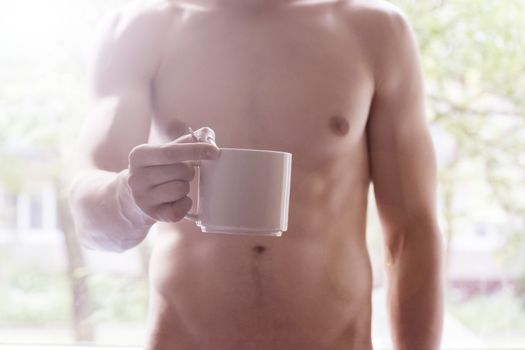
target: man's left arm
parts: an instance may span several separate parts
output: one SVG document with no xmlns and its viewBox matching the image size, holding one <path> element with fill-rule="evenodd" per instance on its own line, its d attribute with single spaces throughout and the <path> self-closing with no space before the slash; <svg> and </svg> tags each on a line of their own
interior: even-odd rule
<svg viewBox="0 0 525 350">
<path fill-rule="evenodd" d="M 367 135 L 371 174 L 378 211 L 384 235 L 388 290 L 388 303 L 391 326 L 395 350 L 433 350 L 439 348 L 443 318 L 442 241 L 437 221 L 436 206 L 436 158 L 425 115 L 423 79 L 417 46 L 412 32 L 403 16 L 397 12 L 388 16 L 388 31 L 385 35 L 382 53 L 376 62 L 376 87 L 367 127 Z"/>
</svg>

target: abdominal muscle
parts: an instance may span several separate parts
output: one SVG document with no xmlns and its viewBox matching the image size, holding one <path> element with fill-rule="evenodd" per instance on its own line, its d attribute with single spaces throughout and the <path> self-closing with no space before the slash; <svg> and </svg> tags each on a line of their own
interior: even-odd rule
<svg viewBox="0 0 525 350">
<path fill-rule="evenodd" d="M 289 229 L 280 237 L 236 235 L 203 233 L 191 222 L 183 220 L 175 224 L 157 223 L 157 234 L 150 267 L 151 278 L 150 325 L 149 349 L 191 350 L 196 349 L 262 349 L 266 350 L 295 349 L 309 350 L 370 349 L 370 316 L 371 272 L 365 237 L 365 226 L 367 189 L 360 187 L 347 196 L 348 200 L 335 211 L 329 204 L 301 200 L 299 191 L 294 192 L 292 186 Z"/>
</svg>

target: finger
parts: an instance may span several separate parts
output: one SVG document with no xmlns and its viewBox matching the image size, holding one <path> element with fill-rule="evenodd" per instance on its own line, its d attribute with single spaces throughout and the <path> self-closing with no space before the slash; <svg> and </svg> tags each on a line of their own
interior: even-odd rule
<svg viewBox="0 0 525 350">
<path fill-rule="evenodd" d="M 166 203 L 159 205 L 156 209 L 156 216 L 159 221 L 170 222 L 175 222 L 179 221 L 184 218 L 184 217 L 191 208 L 192 206 L 192 200 L 186 196 L 181 199 L 171 203 Z"/>
<path fill-rule="evenodd" d="M 212 128 L 207 127 L 203 127 L 195 131 L 189 128 L 190 133 L 185 135 L 173 141 L 174 142 L 203 142 L 211 144 L 217 147 L 215 140 L 215 133 Z M 201 162 L 197 161 L 188 161 L 188 164 L 195 166 L 199 166 Z"/>
<path fill-rule="evenodd" d="M 140 174 L 135 175 L 150 187 L 156 186 L 171 181 L 190 181 L 194 179 L 196 170 L 191 164 L 181 162 L 173 164 L 165 165 L 149 166 L 141 168 Z"/>
<path fill-rule="evenodd" d="M 163 145 L 142 145 L 134 148 L 129 155 L 130 164 L 137 166 L 148 166 L 173 164 L 178 162 L 194 160 L 211 160 L 219 158 L 220 150 L 215 146 L 210 144 L 198 142 L 200 143 L 171 143 Z"/>
<path fill-rule="evenodd" d="M 173 181 L 158 185 L 152 188 L 147 192 L 143 201 L 145 205 L 155 205 L 174 202 L 179 200 L 186 196 L 190 191 L 190 186 L 189 182 L 185 181 Z"/>
<path fill-rule="evenodd" d="M 203 127 L 199 129 L 194 131 L 192 135 L 189 131 L 191 130 L 189 127 L 188 133 L 180 137 L 169 143 L 184 143 L 199 142 L 203 142 L 212 144 L 216 146 L 215 138 L 215 133 L 212 128 L 207 127 Z"/>
<path fill-rule="evenodd" d="M 194 133 L 200 142 L 204 142 L 209 143 L 216 145 L 215 140 L 215 134 L 214 130 L 208 127 L 202 127 L 194 132 Z"/>
<path fill-rule="evenodd" d="M 170 142 L 169 143 L 169 144 L 176 143 L 192 143 L 196 142 L 194 139 L 192 134 L 191 133 L 187 133 Z"/>
</svg>

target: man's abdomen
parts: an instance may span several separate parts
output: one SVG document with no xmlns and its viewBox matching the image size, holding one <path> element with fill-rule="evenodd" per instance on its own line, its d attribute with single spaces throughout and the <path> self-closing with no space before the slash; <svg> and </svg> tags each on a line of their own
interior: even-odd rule
<svg viewBox="0 0 525 350">
<path fill-rule="evenodd" d="M 336 239 L 334 234 L 329 232 L 317 232 L 318 238 L 311 234 L 305 239 L 291 227 L 281 238 L 219 235 L 201 233 L 189 223 L 179 222 L 176 230 L 165 223 L 160 225 L 151 264 L 152 305 L 151 319 L 154 330 L 152 336 L 158 344 L 169 343 L 173 346 L 182 338 L 188 341 L 180 348 L 185 350 L 200 349 L 313 349 L 353 349 L 352 344 L 361 344 L 356 349 L 366 349 L 370 341 L 370 310 L 371 272 L 363 232 L 340 233 L 341 239 Z M 331 233 L 334 237 L 321 237 Z"/>
</svg>

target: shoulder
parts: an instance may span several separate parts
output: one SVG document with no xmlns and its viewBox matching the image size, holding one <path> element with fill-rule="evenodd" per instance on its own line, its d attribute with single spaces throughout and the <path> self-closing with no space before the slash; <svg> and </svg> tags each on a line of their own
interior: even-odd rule
<svg viewBox="0 0 525 350">
<path fill-rule="evenodd" d="M 408 27 L 408 22 L 405 15 L 400 8 L 385 0 L 345 0 L 340 4 L 344 15 L 348 21 L 356 21 L 359 23 L 368 23 L 368 25 L 378 26 L 378 29 L 402 29 Z"/>
<path fill-rule="evenodd" d="M 134 0 L 112 10 L 103 16 L 98 26 L 99 30 L 102 34 L 108 34 L 115 38 L 124 35 L 131 35 L 139 32 L 143 33 L 154 32 L 161 32 L 171 22 L 176 10 L 171 1 L 165 0 Z"/>
<path fill-rule="evenodd" d="M 384 0 L 344 0 L 341 4 L 341 13 L 346 24 L 355 36 L 362 39 L 368 43 L 377 46 L 385 46 L 411 40 L 411 29 L 407 18 L 400 8 Z"/>
<path fill-rule="evenodd" d="M 372 66 L 377 78 L 387 73 L 385 71 L 404 62 L 412 62 L 415 54 L 417 53 L 417 46 L 413 32 L 406 15 L 397 7 L 385 0 L 343 0 L 341 12 L 345 23 L 352 37 L 358 41 L 365 55 Z"/>
<path fill-rule="evenodd" d="M 153 76 L 157 68 L 164 41 L 173 21 L 176 9 L 169 0 L 134 0 L 105 14 L 98 24 L 97 28 L 94 33 L 88 60 L 90 73 L 94 82 L 95 92 L 107 91 L 118 88 L 133 81 L 148 82 Z"/>
</svg>

